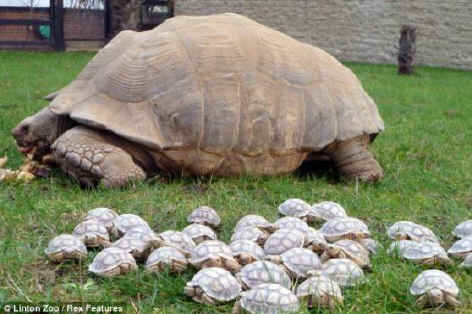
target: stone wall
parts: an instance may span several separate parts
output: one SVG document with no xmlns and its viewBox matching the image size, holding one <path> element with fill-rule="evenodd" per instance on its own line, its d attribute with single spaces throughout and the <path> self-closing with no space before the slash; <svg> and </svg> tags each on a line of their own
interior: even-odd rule
<svg viewBox="0 0 472 314">
<path fill-rule="evenodd" d="M 405 23 L 417 26 L 417 64 L 467 69 L 472 69 L 472 0 L 453 0 L 449 1 L 439 0 L 175 0 L 175 15 L 203 15 L 215 13 L 230 12 L 243 14 L 261 23 L 286 33 L 300 40 L 322 48 L 342 60 L 363 61 L 374 63 L 396 63 L 396 58 L 400 27 Z"/>
</svg>

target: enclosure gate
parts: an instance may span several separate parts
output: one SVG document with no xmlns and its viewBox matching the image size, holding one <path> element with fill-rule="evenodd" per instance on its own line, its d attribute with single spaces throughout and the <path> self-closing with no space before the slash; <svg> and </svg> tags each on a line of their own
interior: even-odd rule
<svg viewBox="0 0 472 314">
<path fill-rule="evenodd" d="M 2 7 L 0 13 L 0 47 L 11 48 L 43 47 L 47 49 L 64 50 L 63 21 L 63 0 L 50 0 L 50 8 L 8 7 Z M 31 17 L 29 18 L 24 18 L 25 12 Z M 18 16 L 22 16 L 23 18 L 16 18 Z"/>
</svg>

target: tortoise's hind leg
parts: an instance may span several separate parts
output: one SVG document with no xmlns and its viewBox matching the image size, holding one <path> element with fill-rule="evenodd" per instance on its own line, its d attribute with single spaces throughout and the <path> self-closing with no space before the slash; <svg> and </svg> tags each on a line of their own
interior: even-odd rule
<svg viewBox="0 0 472 314">
<path fill-rule="evenodd" d="M 363 135 L 347 140 L 334 143 L 327 148 L 326 151 L 331 157 L 335 163 L 337 169 L 342 176 L 348 179 L 358 179 L 365 182 L 375 182 L 379 180 L 383 177 L 383 171 L 380 165 L 374 158 L 372 154 L 368 149 L 368 147 L 370 140 L 368 135 Z"/>
<path fill-rule="evenodd" d="M 66 132 L 57 139 L 52 146 L 52 151 L 57 162 L 65 172 L 73 177 L 83 185 L 90 186 L 101 183 L 107 187 L 119 187 L 125 185 L 130 182 L 145 179 L 146 175 L 142 168 L 137 165 L 129 153 L 117 145 L 113 138 L 102 132 L 89 129 L 79 126 L 71 129 Z"/>
</svg>

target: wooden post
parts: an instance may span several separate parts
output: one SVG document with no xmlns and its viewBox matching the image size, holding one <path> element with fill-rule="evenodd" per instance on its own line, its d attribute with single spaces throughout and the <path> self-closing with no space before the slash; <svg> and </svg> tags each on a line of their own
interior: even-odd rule
<svg viewBox="0 0 472 314">
<path fill-rule="evenodd" d="M 58 51 L 64 51 L 65 49 L 64 34 L 64 13 L 63 0 L 55 0 L 54 15 L 54 37 L 55 49 Z"/>
<path fill-rule="evenodd" d="M 105 0 L 104 2 L 105 6 L 104 11 L 104 36 L 105 40 L 111 39 L 113 33 L 112 16 L 112 10 L 111 5 L 109 0 Z"/>
<path fill-rule="evenodd" d="M 402 25 L 400 32 L 399 46 L 398 59 L 398 74 L 406 74 L 408 75 L 414 73 L 414 68 L 413 64 L 415 60 L 416 46 L 416 27 L 409 25 Z"/>
</svg>

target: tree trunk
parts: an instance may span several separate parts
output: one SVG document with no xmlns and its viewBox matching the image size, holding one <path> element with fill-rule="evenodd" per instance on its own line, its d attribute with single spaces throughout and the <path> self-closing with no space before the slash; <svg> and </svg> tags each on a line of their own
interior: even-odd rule
<svg viewBox="0 0 472 314">
<path fill-rule="evenodd" d="M 398 74 L 409 74 L 413 73 L 414 69 L 413 64 L 415 60 L 416 46 L 416 27 L 408 25 L 402 25 L 400 32 L 401 36 L 399 40 L 398 66 Z"/>
</svg>

